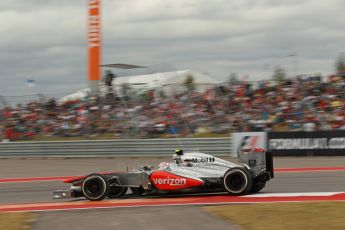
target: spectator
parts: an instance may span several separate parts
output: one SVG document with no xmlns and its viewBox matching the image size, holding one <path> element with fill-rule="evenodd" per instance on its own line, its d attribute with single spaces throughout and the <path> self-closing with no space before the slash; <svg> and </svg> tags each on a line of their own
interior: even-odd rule
<svg viewBox="0 0 345 230">
<path fill-rule="evenodd" d="M 80 136 L 112 135 L 118 137 L 157 137 L 166 135 L 179 136 L 188 136 L 194 134 L 207 132 L 220 133 L 228 133 L 234 131 L 263 131 L 272 130 L 283 131 L 345 129 L 345 78 L 332 78 L 327 82 L 323 82 L 318 78 L 306 77 L 286 80 L 288 81 L 277 84 L 267 81 L 260 81 L 257 85 L 245 82 L 230 86 L 217 86 L 202 92 L 196 91 L 160 96 L 164 93 L 155 94 L 154 90 L 150 90 L 141 98 L 129 97 L 118 101 L 122 102 L 103 106 L 100 98 L 91 97 L 80 100 L 72 100 L 61 103 L 52 98 L 44 102 L 34 102 L 7 107 L 0 109 L 0 125 L 3 138 L 13 140 L 33 138 L 38 135 L 63 137 Z"/>
</svg>

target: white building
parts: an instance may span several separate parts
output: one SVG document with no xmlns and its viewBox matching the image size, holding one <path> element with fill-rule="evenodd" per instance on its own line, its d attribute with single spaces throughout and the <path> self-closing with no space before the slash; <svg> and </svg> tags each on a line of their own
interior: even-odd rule
<svg viewBox="0 0 345 230">
<path fill-rule="evenodd" d="M 136 92 L 136 93 L 149 90 L 156 89 L 163 90 L 167 94 L 184 91 L 186 88 L 184 82 L 188 76 L 192 76 L 194 81 L 195 86 L 197 91 L 203 91 L 211 87 L 221 83 L 221 82 L 213 78 L 209 77 L 204 74 L 199 73 L 191 70 L 180 70 L 182 71 L 167 72 L 150 74 L 121 77 L 116 78 L 113 82 L 113 90 L 115 90 L 118 95 L 121 95 L 122 89 L 123 84 L 127 84 L 131 87 L 131 92 Z M 72 99 L 82 98 L 88 95 L 91 89 L 87 88 L 64 97 L 59 100 L 61 102 Z M 104 95 L 108 90 L 104 83 L 100 83 L 100 89 L 101 95 Z"/>
</svg>

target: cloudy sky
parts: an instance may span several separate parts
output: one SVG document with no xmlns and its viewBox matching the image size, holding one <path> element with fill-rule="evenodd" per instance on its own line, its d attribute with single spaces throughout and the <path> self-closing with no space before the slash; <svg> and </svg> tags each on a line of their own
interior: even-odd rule
<svg viewBox="0 0 345 230">
<path fill-rule="evenodd" d="M 274 66 L 279 65 L 286 69 L 288 74 L 303 73 L 315 73 L 330 74 L 334 69 L 334 60 L 340 53 L 345 51 L 345 5 L 343 0 L 187 0 L 102 0 L 103 40 L 103 63 L 129 63 L 146 65 L 169 64 L 178 69 L 192 69 L 225 80 L 233 71 L 242 76 L 250 76 L 249 80 L 256 80 L 271 75 Z M 86 69 L 86 34 L 87 0 L 0 0 L 0 95 L 11 96 L 35 93 L 68 93 L 87 86 Z M 25 83 L 27 78 L 33 78 L 36 82 L 36 87 L 32 89 L 28 88 Z M 288 57 L 292 54 L 298 55 Z"/>
</svg>

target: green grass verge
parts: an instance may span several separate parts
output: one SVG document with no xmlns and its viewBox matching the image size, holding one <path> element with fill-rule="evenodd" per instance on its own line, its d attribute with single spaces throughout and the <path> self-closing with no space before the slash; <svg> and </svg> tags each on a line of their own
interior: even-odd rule
<svg viewBox="0 0 345 230">
<path fill-rule="evenodd" d="M 345 202 L 320 202 L 316 203 L 285 203 L 263 204 L 252 204 L 217 206 L 212 206 L 204 207 L 203 209 L 209 212 L 227 220 L 231 223 L 245 230 L 265 230 L 269 229 L 290 230 L 341 230 L 345 230 Z"/>
<path fill-rule="evenodd" d="M 31 229 L 31 227 L 33 220 L 33 214 L 29 213 L 0 213 L 0 229 L 3 230 L 27 230 Z"/>
<path fill-rule="evenodd" d="M 195 134 L 194 133 L 193 138 L 218 138 L 229 137 L 230 135 L 229 133 L 225 134 L 208 133 L 207 133 L 204 133 L 200 134 Z"/>
</svg>

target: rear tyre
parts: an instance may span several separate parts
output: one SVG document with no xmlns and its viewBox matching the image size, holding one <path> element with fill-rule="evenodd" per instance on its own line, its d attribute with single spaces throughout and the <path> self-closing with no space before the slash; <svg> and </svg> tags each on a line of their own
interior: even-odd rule
<svg viewBox="0 0 345 230">
<path fill-rule="evenodd" d="M 265 187 L 266 183 L 257 183 L 253 184 L 253 185 L 249 192 L 252 193 L 256 193 L 260 191 Z"/>
<path fill-rule="evenodd" d="M 236 167 L 228 170 L 224 175 L 224 186 L 228 193 L 232 195 L 241 195 L 249 193 L 249 192 L 252 187 L 253 183 L 253 179 L 249 171 L 245 168 Z"/>
<path fill-rule="evenodd" d="M 98 174 L 89 174 L 84 180 L 82 184 L 82 190 L 84 197 L 92 201 L 97 201 L 102 200 L 107 197 L 110 188 L 108 180 L 104 175 Z"/>
</svg>

